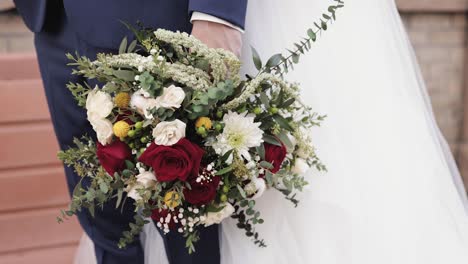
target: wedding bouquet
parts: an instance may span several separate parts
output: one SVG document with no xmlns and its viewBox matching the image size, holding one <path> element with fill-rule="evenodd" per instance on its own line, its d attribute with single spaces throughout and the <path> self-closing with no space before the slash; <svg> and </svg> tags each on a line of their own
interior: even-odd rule
<svg viewBox="0 0 468 264">
<path fill-rule="evenodd" d="M 95 61 L 76 55 L 67 55 L 75 68 L 73 74 L 81 75 L 88 79 L 96 79 L 100 85 L 92 86 L 72 82 L 68 86 L 80 106 L 86 109 L 87 117 L 97 136 L 97 141 L 86 135 L 74 141 L 75 146 L 59 153 L 59 158 L 87 182 L 86 187 L 80 182 L 75 188 L 69 210 L 63 210 L 59 221 L 85 208 L 93 215 L 96 208 L 110 201 L 116 201 L 116 211 L 123 205 L 122 200 L 130 198 L 134 200 L 135 220 L 123 234 L 118 246 L 125 247 L 151 218 L 164 233 L 179 232 L 186 237 L 189 250 L 194 251 L 194 244 L 198 239 L 198 227 L 216 224 L 228 217 L 235 218 L 240 228 L 260 246 L 266 245 L 255 230 L 255 225 L 263 223 L 260 212 L 255 209 L 255 202 L 266 190 L 275 189 L 284 194 L 285 198 L 297 204 L 296 193 L 302 191 L 307 182 L 302 172 L 312 166 L 320 170 L 326 169 L 315 154 L 308 130 L 320 124 L 324 117 L 315 113 L 300 101 L 299 85 L 284 80 L 282 76 L 298 62 L 299 56 L 309 49 L 319 33 L 327 28 L 327 23 L 334 19 L 335 11 L 343 6 L 341 1 L 331 6 L 315 30 L 309 29 L 307 38 L 296 44 L 297 50 L 290 52 L 289 56 L 275 55 L 264 65 L 254 49 L 254 64 L 260 72 L 241 80 L 239 72 L 241 64 L 236 55 L 221 49 L 210 49 L 191 35 L 159 29 L 155 31 L 142 29 L 134 30 L 137 40 L 129 44 L 124 38 L 117 55 L 99 53 Z"/>
</svg>

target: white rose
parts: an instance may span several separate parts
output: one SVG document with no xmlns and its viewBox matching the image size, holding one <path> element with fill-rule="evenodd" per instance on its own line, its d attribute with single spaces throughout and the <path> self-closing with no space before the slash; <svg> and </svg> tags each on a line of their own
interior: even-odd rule
<svg viewBox="0 0 468 264">
<path fill-rule="evenodd" d="M 127 197 L 129 197 L 136 201 L 141 200 L 142 198 L 138 192 L 137 190 L 140 189 L 142 189 L 141 186 L 137 185 L 133 185 L 131 188 L 127 189 Z"/>
<path fill-rule="evenodd" d="M 214 224 L 218 224 L 220 223 L 226 218 L 230 216 L 234 213 L 235 210 L 233 206 L 229 203 L 225 203 L 225 204 L 221 206 L 225 206 L 224 207 L 221 211 L 217 212 L 210 212 L 206 214 L 205 219 L 201 222 L 207 227 Z"/>
<path fill-rule="evenodd" d="M 156 181 L 157 181 L 155 176 L 154 173 L 147 171 L 143 172 L 136 176 L 137 182 L 143 186 L 145 188 L 153 187 L 156 183 Z"/>
<path fill-rule="evenodd" d="M 164 121 L 157 124 L 153 131 L 154 142 L 159 145 L 169 146 L 173 145 L 179 141 L 180 139 L 185 137 L 186 124 L 178 119 L 172 121 Z"/>
<path fill-rule="evenodd" d="M 138 191 L 139 190 L 152 187 L 156 185 L 156 179 L 155 175 L 151 172 L 144 172 L 136 176 L 136 184 L 132 185 L 131 187 L 127 188 L 127 196 L 137 201 L 141 199 L 143 199 L 142 198 Z"/>
<path fill-rule="evenodd" d="M 96 133 L 98 141 L 103 145 L 110 143 L 113 135 L 113 127 L 112 123 L 108 120 L 104 118 L 100 118 L 98 115 L 88 113 L 88 119 L 93 128 Z"/>
<path fill-rule="evenodd" d="M 303 174 L 309 170 L 310 168 L 306 161 L 305 160 L 301 158 L 297 158 L 294 165 L 291 169 L 292 172 L 296 174 Z"/>
<path fill-rule="evenodd" d="M 158 106 L 158 101 L 155 99 L 150 97 L 149 93 L 145 91 L 142 89 L 140 89 L 131 96 L 130 105 L 133 109 L 135 109 L 142 115 L 147 119 L 153 119 L 153 115 L 148 111 Z"/>
<path fill-rule="evenodd" d="M 252 183 L 254 183 L 257 191 L 256 192 L 251 198 L 253 200 L 260 198 L 262 196 L 266 189 L 266 185 L 265 180 L 264 180 L 260 178 L 256 178 L 252 180 Z"/>
<path fill-rule="evenodd" d="M 87 97 L 86 103 L 86 107 L 88 114 L 88 116 L 92 115 L 98 117 L 102 119 L 108 116 L 112 111 L 114 107 L 111 96 L 107 93 L 100 91 L 98 87 L 96 85 L 96 88 L 89 93 Z"/>
<path fill-rule="evenodd" d="M 184 101 L 185 97 L 185 93 L 182 88 L 178 87 L 174 85 L 171 85 L 171 86 L 164 88 L 163 93 L 162 95 L 156 98 L 156 99 L 158 103 L 158 107 L 169 108 L 180 108 L 183 101 Z"/>
</svg>

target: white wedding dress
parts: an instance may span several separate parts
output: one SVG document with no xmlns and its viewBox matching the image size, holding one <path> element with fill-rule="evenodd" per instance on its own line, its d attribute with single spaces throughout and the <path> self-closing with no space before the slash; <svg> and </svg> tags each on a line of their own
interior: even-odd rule
<svg viewBox="0 0 468 264">
<path fill-rule="evenodd" d="M 301 82 L 303 90 L 303 101 L 328 117 L 321 127 L 312 131 L 319 155 L 330 170 L 322 175 L 310 170 L 310 186 L 303 196 L 299 207 L 295 208 L 277 192 L 269 191 L 257 202 L 266 222 L 257 229 L 268 243 L 268 248 L 259 249 L 236 228 L 234 220 L 225 221 L 221 228 L 221 248 L 222 264 L 401 264 L 468 264 L 468 202 L 461 178 L 448 147 L 435 122 L 424 84 L 410 44 L 393 0 L 352 0 L 337 12 L 337 21 L 320 37 L 310 53 L 301 57 L 301 62 L 286 79 Z M 301 37 L 332 1 L 320 0 L 249 0 L 244 53 L 245 72 L 255 73 L 250 56 L 249 45 L 254 46 L 263 57 L 282 51 Z M 143 240 L 147 264 L 168 264 L 164 251 L 163 243 L 153 225 L 147 225 Z M 81 260 L 92 251 L 89 240 L 81 245 L 77 261 Z"/>
</svg>

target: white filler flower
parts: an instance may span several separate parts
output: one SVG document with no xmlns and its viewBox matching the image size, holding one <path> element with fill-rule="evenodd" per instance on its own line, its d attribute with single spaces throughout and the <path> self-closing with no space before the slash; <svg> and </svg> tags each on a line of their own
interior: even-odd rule
<svg viewBox="0 0 468 264">
<path fill-rule="evenodd" d="M 176 144 L 180 139 L 185 137 L 186 129 L 186 124 L 180 120 L 176 119 L 173 121 L 164 121 L 157 124 L 153 131 L 154 142 L 159 145 L 170 146 Z"/>
<path fill-rule="evenodd" d="M 137 201 L 141 199 L 142 198 L 139 193 L 138 190 L 148 188 L 155 186 L 156 182 L 157 181 L 155 176 L 152 172 L 146 171 L 136 176 L 136 184 L 132 185 L 131 188 L 127 189 L 128 194 L 127 196 Z"/>
<path fill-rule="evenodd" d="M 171 85 L 171 86 L 164 88 L 163 93 L 162 95 L 156 98 L 158 107 L 169 108 L 173 109 L 174 108 L 180 108 L 183 101 L 184 101 L 185 97 L 185 93 L 182 88 L 178 87 L 174 85 Z"/>
<path fill-rule="evenodd" d="M 225 127 L 222 133 L 215 138 L 218 140 L 211 145 L 217 153 L 223 155 L 232 149 L 236 151 L 243 157 L 249 161 L 251 158 L 249 152 L 250 148 L 259 146 L 263 141 L 263 131 L 258 127 L 262 124 L 254 121 L 255 115 L 247 115 L 247 112 L 239 114 L 234 112 L 229 111 L 228 113 L 224 115 L 223 120 Z"/>
<path fill-rule="evenodd" d="M 214 224 L 218 224 L 222 222 L 225 218 L 229 217 L 233 214 L 235 210 L 233 206 L 229 203 L 225 203 L 224 205 L 221 205 L 225 207 L 220 211 L 218 212 L 210 212 L 206 214 L 205 218 L 202 222 L 205 226 L 206 227 L 207 227 Z"/>
</svg>

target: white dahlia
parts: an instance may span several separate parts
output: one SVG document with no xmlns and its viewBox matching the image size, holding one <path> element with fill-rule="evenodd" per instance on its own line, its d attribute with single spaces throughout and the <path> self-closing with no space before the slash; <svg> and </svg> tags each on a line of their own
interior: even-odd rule
<svg viewBox="0 0 468 264">
<path fill-rule="evenodd" d="M 236 152 L 247 160 L 251 159 L 249 152 L 249 148 L 260 146 L 263 141 L 263 131 L 259 128 L 262 123 L 254 122 L 255 115 L 249 115 L 245 112 L 240 114 L 230 111 L 222 117 L 225 125 L 223 132 L 216 137 L 216 141 L 211 144 L 217 154 L 223 155 L 230 150 L 235 150 Z"/>
</svg>

